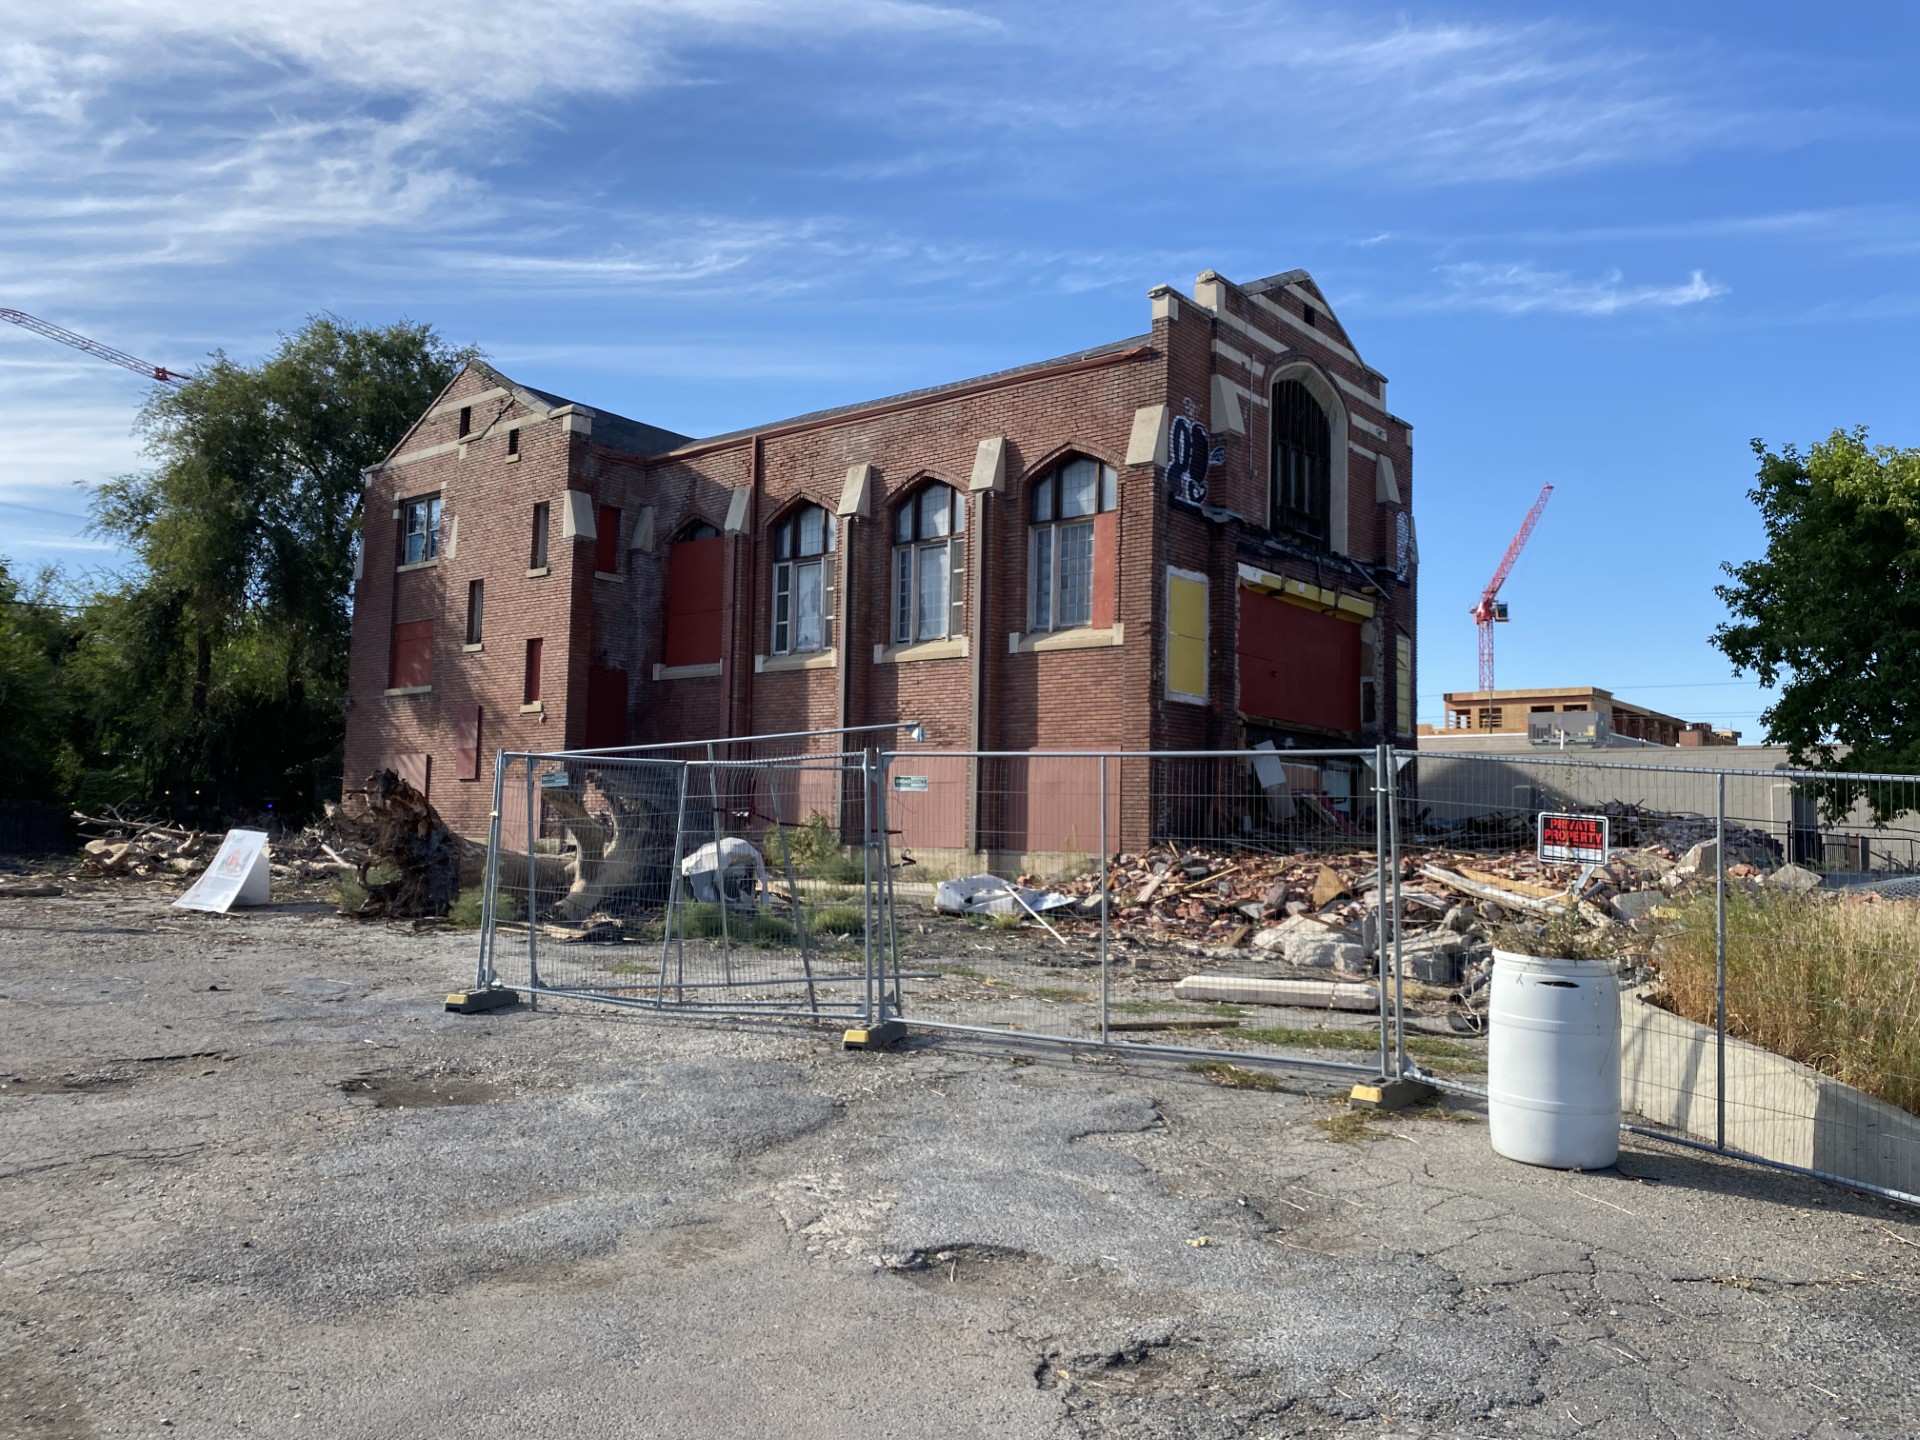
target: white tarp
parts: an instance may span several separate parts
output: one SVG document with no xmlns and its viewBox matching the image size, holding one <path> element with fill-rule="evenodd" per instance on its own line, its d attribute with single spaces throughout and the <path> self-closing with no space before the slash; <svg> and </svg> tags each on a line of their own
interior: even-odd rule
<svg viewBox="0 0 1920 1440">
<path fill-rule="evenodd" d="M 720 841 L 707 843 L 681 861 L 681 871 L 695 900 L 703 902 L 719 902 L 721 883 L 731 883 L 738 894 L 738 883 L 750 872 L 759 891 L 766 892 L 768 878 L 761 852 L 749 842 L 737 837 L 725 837 Z M 722 868 L 727 874 L 722 878 L 715 876 Z"/>
<path fill-rule="evenodd" d="M 1072 896 L 1014 885 L 995 876 L 984 874 L 939 883 L 936 889 L 934 904 L 937 912 L 953 914 L 1023 914 L 1030 910 L 1037 913 L 1073 905 L 1076 901 Z"/>
<path fill-rule="evenodd" d="M 269 837 L 265 832 L 235 829 L 228 831 L 213 861 L 187 892 L 174 902 L 174 907 L 221 913 L 236 905 L 246 906 L 267 904 L 270 898 Z"/>
</svg>

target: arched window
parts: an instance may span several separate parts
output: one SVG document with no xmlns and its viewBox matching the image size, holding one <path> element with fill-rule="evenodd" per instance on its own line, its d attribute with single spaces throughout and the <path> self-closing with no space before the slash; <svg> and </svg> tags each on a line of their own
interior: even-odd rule
<svg viewBox="0 0 1920 1440">
<path fill-rule="evenodd" d="M 664 662 L 667 667 L 715 665 L 722 660 L 724 597 L 724 543 L 715 527 L 700 519 L 685 523 L 669 547 L 667 561 L 667 593 Z"/>
<path fill-rule="evenodd" d="M 952 487 L 935 481 L 913 493 L 896 508 L 894 520 L 894 605 L 893 640 L 896 645 L 943 639 L 960 632 L 964 623 L 964 554 L 959 537 L 965 532 L 965 498 Z"/>
<path fill-rule="evenodd" d="M 822 508 L 809 502 L 794 509 L 773 527 L 773 654 L 785 654 L 824 650 L 831 644 L 828 604 L 831 582 L 825 557 L 834 551 L 834 519 Z"/>
<path fill-rule="evenodd" d="M 1285 380 L 1274 386 L 1272 407 L 1271 528 L 1324 549 L 1329 543 L 1331 428 L 1325 411 L 1303 383 L 1297 380 Z"/>
<path fill-rule="evenodd" d="M 1111 468 L 1087 457 L 1071 457 L 1036 480 L 1032 490 L 1029 565 L 1029 630 L 1048 631 L 1095 624 L 1096 569 L 1112 567 L 1110 519 L 1107 524 L 1106 554 L 1101 556 L 1099 517 L 1115 510 L 1117 477 Z"/>
</svg>

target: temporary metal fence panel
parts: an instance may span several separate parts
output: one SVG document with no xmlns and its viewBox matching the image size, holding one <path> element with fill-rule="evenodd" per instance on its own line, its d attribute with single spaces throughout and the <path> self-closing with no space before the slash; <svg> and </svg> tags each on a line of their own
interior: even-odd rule
<svg viewBox="0 0 1920 1440">
<path fill-rule="evenodd" d="M 1371 900 L 1385 877 L 1380 830 L 1392 808 L 1376 803 L 1377 751 L 1093 752 L 1051 751 L 991 752 L 914 749 L 883 756 L 887 829 L 895 858 L 900 963 L 912 974 L 903 998 L 903 1017 L 911 1025 L 1082 1045 L 1107 1045 L 1220 1060 L 1279 1061 L 1373 1074 L 1392 1064 L 1392 986 L 1383 991 L 1370 976 L 1300 968 L 1245 940 L 1286 915 L 1246 912 L 1227 902 L 1234 875 L 1274 857 L 1345 857 Z M 1220 981 L 1288 981 L 1301 999 L 1324 993 L 1321 1015 L 1254 1003 Z M 1156 879 L 1121 885 L 1148 858 L 1162 867 Z M 1216 982 L 1217 998 L 1188 997 L 1194 983 Z"/>
<path fill-rule="evenodd" d="M 605 752 L 498 755 L 478 982 L 660 1010 L 869 1021 L 897 988 L 887 975 L 889 881 L 875 795 L 879 765 L 872 754 L 828 753 L 745 759 L 693 759 Z"/>
<path fill-rule="evenodd" d="M 1403 857 L 1411 868 L 1452 857 L 1530 850 L 1541 811 L 1608 816 L 1612 857 L 1597 901 L 1639 931 L 1638 953 L 1622 967 L 1623 1106 L 1631 1129 L 1920 1203 L 1920 882 L 1913 851 L 1920 834 L 1920 779 L 1908 776 L 1640 763 L 1596 756 L 1440 754 L 1414 756 Z"/>
</svg>

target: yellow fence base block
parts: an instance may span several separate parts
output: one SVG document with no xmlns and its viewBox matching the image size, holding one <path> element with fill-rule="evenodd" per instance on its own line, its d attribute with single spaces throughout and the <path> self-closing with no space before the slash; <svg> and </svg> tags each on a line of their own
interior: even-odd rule
<svg viewBox="0 0 1920 1440">
<path fill-rule="evenodd" d="M 1438 1092 L 1435 1087 L 1412 1079 L 1384 1077 L 1376 1080 L 1355 1083 L 1350 1093 L 1350 1108 L 1396 1111 L 1437 1098 Z"/>
<path fill-rule="evenodd" d="M 522 1002 L 519 991 L 505 987 L 488 987 L 449 993 L 446 999 L 445 1009 L 450 1012 L 466 1014 L 483 1013 L 517 1006 Z"/>
<path fill-rule="evenodd" d="M 874 1026 L 849 1029 L 843 1035 L 843 1048 L 849 1050 L 884 1050 L 904 1039 L 907 1033 L 906 1026 L 901 1021 L 891 1019 Z"/>
</svg>

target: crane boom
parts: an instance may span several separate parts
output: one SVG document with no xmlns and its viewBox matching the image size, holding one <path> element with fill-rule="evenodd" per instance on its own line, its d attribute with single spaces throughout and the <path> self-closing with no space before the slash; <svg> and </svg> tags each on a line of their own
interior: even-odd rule
<svg viewBox="0 0 1920 1440">
<path fill-rule="evenodd" d="M 187 384 L 188 376 L 148 362 L 16 309 L 0 309 L 0 320 L 4 320 L 163 383 L 177 386 Z"/>
<path fill-rule="evenodd" d="M 1503 607 L 1497 604 L 1497 596 L 1528 540 L 1553 491 L 1552 484 L 1545 484 L 1510 543 L 1500 563 L 1471 613 L 1478 630 L 1479 670 L 1478 679 L 1481 692 L 1495 689 L 1493 624 L 1507 618 Z"/>
</svg>

